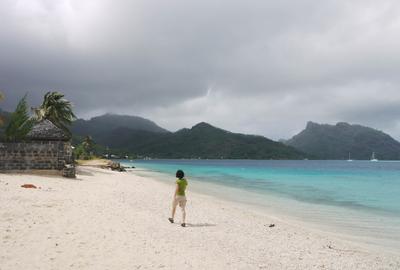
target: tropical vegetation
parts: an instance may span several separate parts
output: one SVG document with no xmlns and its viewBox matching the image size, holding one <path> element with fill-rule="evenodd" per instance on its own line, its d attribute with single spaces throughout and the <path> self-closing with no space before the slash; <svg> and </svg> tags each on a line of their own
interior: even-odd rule
<svg viewBox="0 0 400 270">
<path fill-rule="evenodd" d="M 71 102 L 65 99 L 63 94 L 58 92 L 47 92 L 44 97 L 42 104 L 38 107 L 33 109 L 35 116 L 36 121 L 41 121 L 45 119 L 50 121 L 57 126 L 70 134 L 68 127 L 76 118 L 76 117 L 72 110 L 72 106 Z"/>
<path fill-rule="evenodd" d="M 87 135 L 80 144 L 78 144 L 76 148 L 74 150 L 74 154 L 76 159 L 81 159 L 85 160 L 92 159 L 96 157 L 95 152 L 96 145 L 91 136 Z"/>
<path fill-rule="evenodd" d="M 44 97 L 42 104 L 36 108 L 32 108 L 34 115 L 30 116 L 28 111 L 27 98 L 27 94 L 22 98 L 18 104 L 13 114 L 0 110 L 0 140 L 15 141 L 23 140 L 34 124 L 36 122 L 44 120 L 48 120 L 65 131 L 70 134 L 68 127 L 76 117 L 72 110 L 72 104 L 64 98 L 64 95 L 58 92 L 47 92 Z M 0 91 L 0 101 L 4 100 L 4 94 Z"/>
<path fill-rule="evenodd" d="M 97 143 L 107 147 L 111 150 L 103 152 L 105 154 L 113 154 L 122 157 L 126 155 L 130 156 L 160 158 L 172 158 L 233 159 L 303 159 L 307 157 L 304 153 L 286 145 L 273 141 L 261 136 L 247 135 L 234 133 L 214 127 L 206 123 L 201 123 L 189 129 L 183 129 L 176 132 L 169 132 L 159 127 L 149 120 L 132 117 L 112 115 L 104 115 L 87 120 L 78 120 L 71 126 L 75 136 L 83 136 L 90 134 Z"/>
<path fill-rule="evenodd" d="M 19 102 L 15 110 L 11 115 L 10 120 L 5 130 L 5 139 L 8 141 L 16 141 L 23 140 L 28 133 L 31 129 L 34 123 L 34 120 L 30 118 L 28 112 L 28 108 L 26 100 L 27 96 L 26 94 Z"/>
</svg>

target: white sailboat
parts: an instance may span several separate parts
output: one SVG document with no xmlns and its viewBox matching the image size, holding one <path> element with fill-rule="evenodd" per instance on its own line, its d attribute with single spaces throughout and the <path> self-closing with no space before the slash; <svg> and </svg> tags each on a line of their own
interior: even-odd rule
<svg viewBox="0 0 400 270">
<path fill-rule="evenodd" d="M 375 152 L 372 152 L 372 155 L 370 161 L 375 162 L 379 161 L 378 160 L 375 156 Z"/>
<path fill-rule="evenodd" d="M 350 162 L 354 161 L 351 159 L 351 153 L 349 151 L 349 156 L 347 161 Z"/>
</svg>

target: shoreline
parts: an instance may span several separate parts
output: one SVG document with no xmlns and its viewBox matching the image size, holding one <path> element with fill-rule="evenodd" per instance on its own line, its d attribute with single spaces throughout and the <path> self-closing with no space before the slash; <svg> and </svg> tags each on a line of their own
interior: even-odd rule
<svg viewBox="0 0 400 270">
<path fill-rule="evenodd" d="M 399 269 L 400 259 L 393 254 L 381 251 L 372 251 L 351 242 L 341 240 L 326 234 L 320 234 L 287 221 L 251 210 L 235 203 L 190 191 L 187 209 L 188 215 L 187 219 L 188 227 L 184 228 L 168 222 L 173 189 L 173 182 L 161 184 L 157 179 L 95 168 L 79 167 L 77 180 L 66 179 L 61 177 L 12 174 L 0 174 L 0 201 L 5 207 L 0 208 L 0 223 L 2 247 L 0 251 L 0 265 L 6 269 L 152 269 L 156 268 L 171 269 L 373 269 Z M 26 183 L 33 183 L 42 189 L 24 189 L 19 186 Z M 180 210 L 177 209 L 176 221 L 180 219 Z M 272 223 L 276 225 L 272 229 L 267 226 Z"/>
<path fill-rule="evenodd" d="M 400 251 L 400 244 L 398 239 L 386 238 L 380 235 L 380 237 L 368 235 L 368 230 L 364 229 L 363 233 L 351 227 L 338 223 L 329 223 L 328 218 L 334 219 L 339 217 L 332 218 L 331 216 L 324 216 L 325 220 L 318 219 L 314 216 L 310 221 L 305 215 L 299 214 L 295 215 L 291 212 L 287 211 L 283 211 L 283 205 L 291 207 L 294 203 L 303 205 L 301 207 L 295 206 L 295 208 L 305 210 L 306 207 L 313 207 L 314 210 L 323 211 L 332 208 L 337 209 L 333 206 L 324 206 L 303 202 L 292 201 L 287 199 L 283 199 L 272 194 L 266 199 L 268 195 L 225 185 L 219 183 L 207 182 L 202 182 L 198 180 L 189 179 L 190 185 L 190 193 L 196 193 L 198 195 L 207 196 L 220 201 L 222 203 L 226 202 L 256 213 L 277 219 L 287 223 L 298 227 L 305 228 L 316 233 L 326 235 L 361 246 L 372 251 L 379 251 L 384 250 L 387 252 L 395 254 Z M 138 166 L 133 170 L 128 170 L 128 172 L 139 176 L 151 178 L 163 184 L 168 184 L 166 178 L 171 177 L 167 174 Z M 344 209 L 347 215 L 356 210 L 348 209 Z M 352 226 L 360 226 L 357 224 L 352 224 Z M 225 190 L 222 192 L 214 190 Z M 370 217 L 365 212 L 364 215 Z"/>
</svg>

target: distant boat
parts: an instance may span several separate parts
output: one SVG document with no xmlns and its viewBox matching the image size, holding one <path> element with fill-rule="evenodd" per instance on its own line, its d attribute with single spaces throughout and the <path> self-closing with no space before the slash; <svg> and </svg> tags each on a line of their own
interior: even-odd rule
<svg viewBox="0 0 400 270">
<path fill-rule="evenodd" d="M 348 160 L 346 161 L 350 162 L 354 161 L 351 159 L 351 153 L 349 152 Z"/>
<path fill-rule="evenodd" d="M 370 161 L 375 162 L 379 161 L 378 160 L 375 156 L 375 152 L 372 152 L 372 155 Z"/>
</svg>

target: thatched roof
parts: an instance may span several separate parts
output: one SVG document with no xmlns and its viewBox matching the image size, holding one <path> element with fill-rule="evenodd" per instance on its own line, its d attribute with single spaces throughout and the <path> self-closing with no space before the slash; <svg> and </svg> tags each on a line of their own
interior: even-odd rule
<svg viewBox="0 0 400 270">
<path fill-rule="evenodd" d="M 65 141 L 70 140 L 71 136 L 66 132 L 52 123 L 52 122 L 48 120 L 44 120 L 40 122 L 35 124 L 31 130 L 27 135 L 27 138 L 33 140 L 44 140 L 61 141 Z"/>
</svg>

